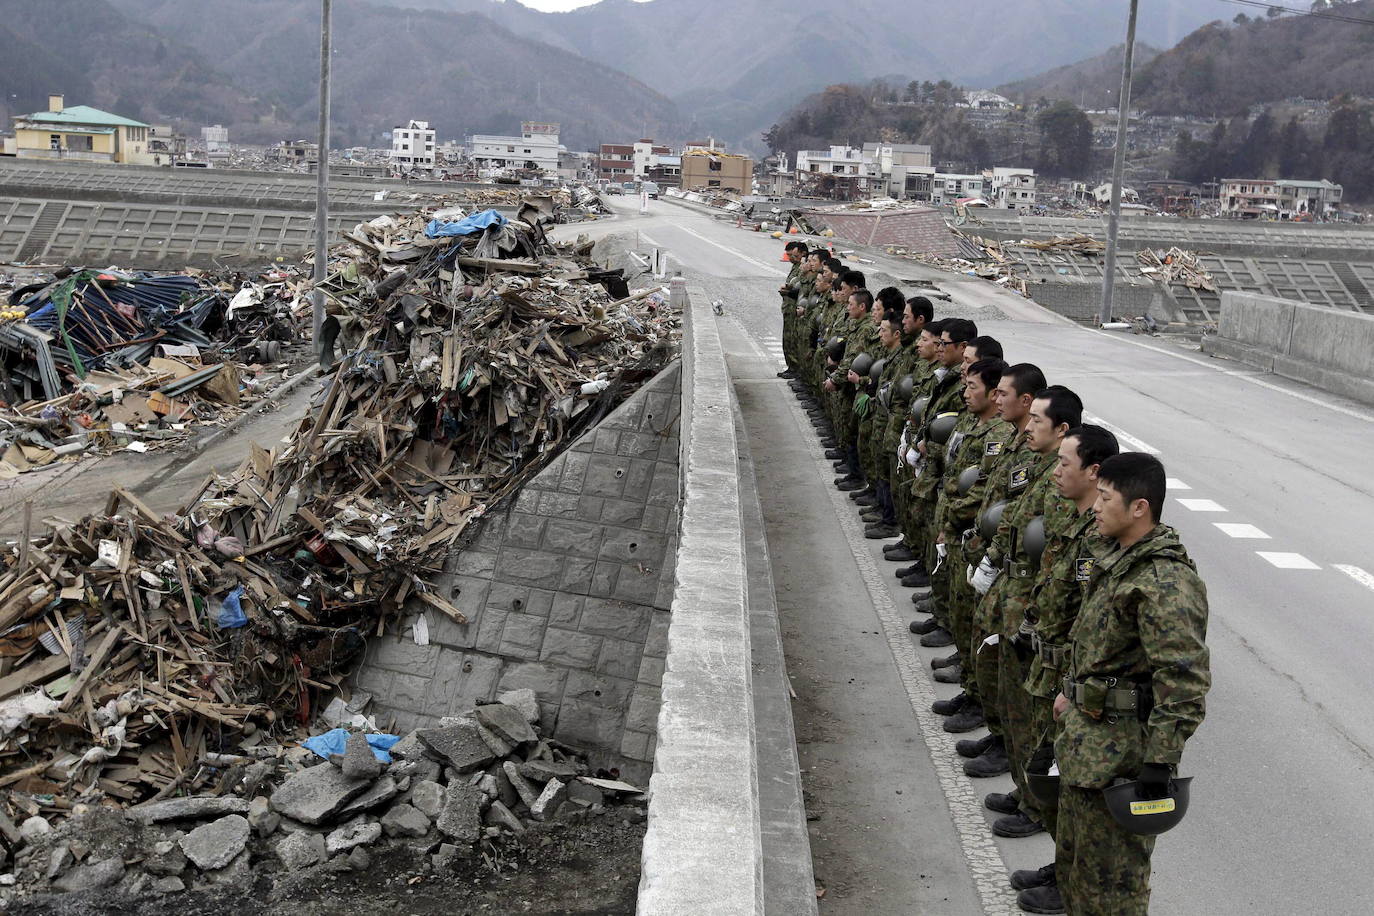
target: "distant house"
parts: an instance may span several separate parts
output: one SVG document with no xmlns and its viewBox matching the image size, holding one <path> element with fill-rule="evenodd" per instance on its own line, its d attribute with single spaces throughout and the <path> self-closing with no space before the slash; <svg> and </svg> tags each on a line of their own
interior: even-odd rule
<svg viewBox="0 0 1374 916">
<path fill-rule="evenodd" d="M 1093 198 L 1100 206 L 1110 204 L 1113 187 L 1111 183 L 1103 183 L 1093 189 Z M 1140 203 L 1140 194 L 1134 189 L 1123 186 L 1120 199 L 1124 203 Z"/>
<path fill-rule="evenodd" d="M 404 126 L 396 126 L 392 132 L 392 147 L 390 151 L 391 162 L 401 171 L 408 171 L 412 169 L 433 169 L 435 165 L 435 129 L 431 127 L 428 121 L 410 119 Z"/>
<path fill-rule="evenodd" d="M 1036 177 L 1033 169 L 996 167 L 984 172 L 984 177 L 990 182 L 991 198 L 991 205 L 1000 209 L 1025 210 L 1032 209 L 1036 203 Z"/>
<path fill-rule="evenodd" d="M 1009 111 L 1015 108 L 1014 102 L 999 94 L 986 90 L 970 90 L 965 92 L 965 105 L 976 110 Z"/>
<path fill-rule="evenodd" d="M 683 152 L 681 159 L 681 187 L 688 189 L 709 189 L 732 190 L 740 194 L 752 193 L 753 182 L 753 160 L 749 157 L 717 151 L 696 149 Z"/>
<path fill-rule="evenodd" d="M 49 110 L 14 117 L 15 155 L 22 158 L 112 162 L 126 164 L 155 164 L 155 158 L 149 147 L 150 125 L 84 105 L 65 107 L 63 95 L 51 95 L 49 99 Z"/>
</svg>

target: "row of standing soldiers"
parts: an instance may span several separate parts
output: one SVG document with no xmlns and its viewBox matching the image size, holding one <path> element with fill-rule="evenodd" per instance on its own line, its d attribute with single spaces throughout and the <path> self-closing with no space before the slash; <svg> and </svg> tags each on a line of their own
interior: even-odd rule
<svg viewBox="0 0 1374 916">
<path fill-rule="evenodd" d="M 785 252 L 794 266 L 782 289 L 784 373 L 809 415 L 838 474 L 833 485 L 855 500 L 870 539 L 897 539 L 883 547 L 885 559 L 909 564 L 895 572 L 922 613 L 909 627 L 925 647 L 954 649 L 931 662 L 936 681 L 960 684 L 960 693 L 933 705 L 949 733 L 988 732 L 955 745 L 969 777 L 1013 776 L 1014 791 L 986 795 L 995 834 L 1013 839 L 1048 831 L 1055 840 L 1055 863 L 1010 875 L 1023 911 L 1131 916 L 1148 910 L 1150 861 L 1156 835 L 1174 825 L 1187 807 L 1187 781 L 1175 777 L 1185 743 L 1202 721 L 1210 680 L 1206 589 L 1175 530 L 1160 523 L 1166 487 L 1163 465 L 1153 455 L 1121 452 L 1111 431 L 1083 421 L 1082 399 L 1029 363 L 1007 364 L 1001 344 L 964 318 L 935 319 L 932 301 L 887 287 L 873 296 L 862 273 L 847 268 L 828 251 L 792 241 Z"/>
</svg>

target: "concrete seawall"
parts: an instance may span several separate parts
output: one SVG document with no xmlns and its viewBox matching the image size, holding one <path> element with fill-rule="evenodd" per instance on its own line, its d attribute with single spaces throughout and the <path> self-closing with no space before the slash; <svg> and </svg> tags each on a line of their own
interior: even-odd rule
<svg viewBox="0 0 1374 916">
<path fill-rule="evenodd" d="M 1288 300 L 1246 293 L 1226 292 L 1222 298 L 1222 312 L 1217 336 L 1203 339 L 1203 350 L 1208 353 L 1234 359 L 1251 366 L 1369 404 L 1374 404 L 1374 315 L 1349 312 Z"/>
</svg>

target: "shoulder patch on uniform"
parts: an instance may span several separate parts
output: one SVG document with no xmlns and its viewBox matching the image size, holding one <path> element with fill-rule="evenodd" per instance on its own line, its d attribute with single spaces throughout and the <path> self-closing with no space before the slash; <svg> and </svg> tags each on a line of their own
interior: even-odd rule
<svg viewBox="0 0 1374 916">
<path fill-rule="evenodd" d="M 985 456 L 996 456 L 1002 454 L 1004 443 L 999 441 L 988 442 L 985 451 Z"/>
<path fill-rule="evenodd" d="M 1009 485 L 1009 489 L 1018 489 L 1025 486 L 1029 482 L 1030 472 L 1030 467 L 1021 467 L 1013 470 L 1010 476 Z"/>
<path fill-rule="evenodd" d="M 1096 558 L 1092 557 L 1084 557 L 1076 559 L 1075 568 L 1075 577 L 1076 581 L 1083 582 L 1089 581 L 1096 564 Z"/>
</svg>

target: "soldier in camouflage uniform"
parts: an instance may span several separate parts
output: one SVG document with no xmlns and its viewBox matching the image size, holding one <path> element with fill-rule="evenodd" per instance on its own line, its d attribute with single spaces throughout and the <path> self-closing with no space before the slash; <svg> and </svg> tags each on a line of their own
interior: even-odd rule
<svg viewBox="0 0 1374 916">
<path fill-rule="evenodd" d="M 875 428 L 873 445 L 881 475 L 879 491 L 879 507 L 882 511 L 881 520 L 900 534 L 902 530 L 899 521 L 905 500 L 899 490 L 901 469 L 906 465 L 897 458 L 897 451 L 919 373 L 926 364 L 918 352 L 917 343 L 929 316 L 933 312 L 927 299 L 924 311 L 920 302 L 913 298 L 903 304 L 900 321 L 901 345 L 895 356 L 890 359 L 891 379 L 886 395 L 879 390 L 879 406 L 881 421 Z M 885 546 L 884 555 L 888 560 L 903 561 L 916 557 L 903 543 Z M 911 378 L 910 391 L 905 387 L 904 380 Z"/>
<path fill-rule="evenodd" d="M 1054 483 L 1064 501 L 1056 504 L 1054 513 L 1045 517 L 1046 543 L 1025 621 L 1033 628 L 1032 647 L 1034 653 L 1026 682 L 1031 704 L 1030 730 L 1045 766 L 1055 738 L 1053 704 L 1067 672 L 1068 634 L 1079 612 L 1085 587 L 1096 560 L 1106 553 L 1111 543 L 1097 533 L 1092 507 L 1097 497 L 1097 472 L 1102 461 L 1118 453 L 1117 439 L 1106 429 L 1086 424 L 1070 431 L 1058 448 L 1058 462 L 1053 473 Z M 1013 872 L 1011 879 L 1012 888 L 1024 893 L 1026 908 L 1033 913 L 1062 911 L 1053 863 L 1039 869 Z M 1057 800 L 1040 798 L 1040 811 L 1045 828 L 1052 837 L 1057 836 Z"/>
<path fill-rule="evenodd" d="M 779 290 L 783 325 L 783 340 L 787 340 L 789 331 L 794 328 L 796 320 L 795 310 L 800 290 L 802 267 L 807 251 L 807 245 L 800 241 L 789 241 L 785 246 L 785 255 L 791 266 L 789 273 Z M 787 368 L 777 375 L 782 378 L 795 378 L 796 366 L 792 365 L 791 357 L 784 346 L 784 355 L 788 362 Z"/>
<path fill-rule="evenodd" d="M 870 316 L 874 300 L 872 294 L 866 290 L 856 290 L 850 297 L 847 313 L 849 319 L 844 336 L 846 343 L 844 355 L 827 379 L 824 389 L 830 394 L 830 416 L 839 446 L 845 449 L 848 472 L 837 478 L 835 484 L 840 490 L 849 491 L 864 489 L 865 483 L 859 462 L 858 441 L 858 421 L 853 408 L 859 378 L 852 368 L 853 361 L 861 354 L 872 354 L 878 350 L 877 329 Z"/>
<path fill-rule="evenodd" d="M 986 485 L 985 469 L 990 455 L 996 455 L 1015 432 L 1014 427 L 997 416 L 997 403 L 993 396 L 1006 365 L 999 359 L 988 358 L 975 361 L 965 371 L 964 396 L 969 415 L 975 419 L 972 428 L 957 443 L 951 442 L 951 450 L 936 512 L 938 540 L 946 545 L 946 562 L 952 573 L 946 582 L 947 594 L 939 598 L 948 609 L 949 626 L 960 662 L 936 672 L 936 680 L 963 683 L 966 692 L 977 694 L 972 681 L 972 664 L 963 665 L 970 641 L 975 594 L 962 573 L 966 566 L 964 544 L 972 534 Z M 971 468 L 978 468 L 978 479 L 965 488 L 959 478 Z"/>
<path fill-rule="evenodd" d="M 916 447 L 919 440 L 923 412 L 915 412 L 920 401 L 929 399 L 941 378 L 936 373 L 939 366 L 937 345 L 944 322 L 938 319 L 927 323 L 917 340 L 917 368 L 913 375 L 913 393 L 906 414 L 898 420 L 901 426 L 898 436 L 898 471 L 895 477 L 896 503 L 902 508 L 897 518 L 902 531 L 902 542 L 894 547 L 894 553 L 903 546 L 907 546 L 910 556 L 900 558 L 916 560 L 912 566 L 897 571 L 900 578 L 918 572 L 924 573 L 924 550 L 920 539 L 924 521 L 917 514 L 918 507 L 911 495 L 920 462 L 920 456 Z"/>
<path fill-rule="evenodd" d="M 797 374 L 802 370 L 804 357 L 803 345 L 806 334 L 807 312 L 813 308 L 816 302 L 815 283 L 822 266 L 822 251 L 818 249 L 806 253 L 801 266 L 797 288 L 798 293 L 789 325 L 785 322 L 782 340 L 785 358 L 790 371 Z"/>
<path fill-rule="evenodd" d="M 1145 916 L 1148 910 L 1150 863 L 1155 837 L 1131 834 L 1111 819 L 1101 791 L 1118 779 L 1137 780 L 1140 798 L 1165 798 L 1186 743 L 1202 722 L 1211 681 L 1206 635 L 1208 616 L 1206 589 L 1175 531 L 1159 523 L 1166 487 L 1164 468 L 1155 457 L 1139 453 L 1124 453 L 1101 462 L 1094 509 L 1099 533 L 1115 544 L 1094 566 L 1079 614 L 1069 634 L 1069 674 L 1054 705 L 1059 727 L 1054 749 L 1061 777 L 1056 862 L 1059 884 L 1067 911 L 1075 916 Z"/>
<path fill-rule="evenodd" d="M 871 539 L 893 538 L 899 533 L 891 509 L 889 470 L 891 453 L 882 450 L 894 388 L 905 373 L 902 355 L 902 332 L 900 312 L 890 309 L 879 327 L 884 367 L 876 380 L 870 379 L 869 391 L 868 416 L 860 428 L 861 455 L 874 496 L 873 507 L 862 516 L 868 525 L 864 535 Z"/>
<path fill-rule="evenodd" d="M 1031 659 L 1031 632 L 1024 622 L 1036 578 L 1037 562 L 1025 551 L 1025 529 L 1036 516 L 1047 516 L 1059 511 L 1055 504 L 1066 502 L 1054 486 L 1053 471 L 1058 462 L 1058 448 L 1067 432 L 1081 423 L 1082 403 L 1076 394 L 1061 386 L 1052 386 L 1036 394 L 1027 428 L 1027 443 L 1034 454 L 1030 461 L 1012 470 L 1011 486 L 1026 478 L 1025 492 L 1004 511 L 990 555 L 995 553 L 1004 560 L 983 603 L 995 609 L 1001 648 L 998 658 L 998 709 L 1012 777 L 1017 785 L 1021 809 L 994 822 L 993 829 L 998 835 L 1013 838 L 1033 835 L 1044 829 L 1039 802 L 1026 790 L 1025 767 L 1039 743 L 1032 734 L 1029 695 L 1024 686 Z M 982 566 L 979 572 L 985 575 L 990 567 Z"/>
</svg>

